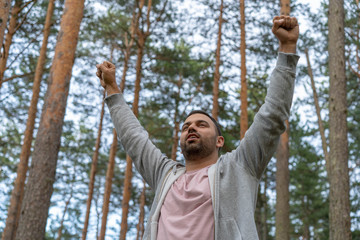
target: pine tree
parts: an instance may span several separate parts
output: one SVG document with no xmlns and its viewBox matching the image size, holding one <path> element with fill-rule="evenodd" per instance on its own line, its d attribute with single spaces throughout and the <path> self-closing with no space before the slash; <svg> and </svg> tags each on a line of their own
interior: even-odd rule
<svg viewBox="0 0 360 240">
<path fill-rule="evenodd" d="M 41 79 L 43 74 L 43 70 L 46 58 L 46 54 L 48 39 L 50 33 L 51 19 L 53 14 L 54 8 L 54 0 L 49 0 L 47 15 L 44 27 L 44 34 L 43 41 L 40 53 L 37 64 L 36 69 L 33 87 L 33 94 L 28 112 L 28 116 L 25 133 L 24 134 L 24 142 L 22 146 L 22 150 L 20 156 L 20 161 L 18 165 L 17 171 L 17 175 L 11 197 L 6 226 L 3 235 L 3 239 L 15 239 L 16 230 L 19 220 L 20 212 L 24 191 L 26 175 L 28 168 L 28 162 L 30 155 L 30 151 L 31 145 L 33 138 L 33 134 L 37 109 L 37 105 L 39 97 Z"/>
<path fill-rule="evenodd" d="M 330 227 L 330 240 L 339 239 L 351 239 L 350 222 L 349 178 L 348 165 L 348 150 L 347 127 L 347 111 L 345 63 L 345 44 L 344 21 L 344 0 L 329 0 L 329 18 L 328 22 L 329 30 L 329 43 L 328 47 L 329 55 L 329 68 L 330 78 L 329 101 L 329 144 L 330 150 L 329 154 L 330 166 L 329 178 L 330 184 L 330 209 L 329 213 Z"/>
<path fill-rule="evenodd" d="M 241 20 L 240 18 L 241 38 L 240 48 L 241 56 L 241 91 L 240 95 L 241 105 L 240 113 L 241 111 L 240 118 L 240 139 L 242 139 L 245 135 L 246 130 L 247 132 L 248 126 L 248 114 L 247 110 L 248 106 L 247 97 L 247 87 L 246 76 L 247 72 L 246 67 L 246 52 L 245 25 L 246 21 L 245 14 L 245 2 L 244 0 L 240 0 L 240 10 Z"/>
<path fill-rule="evenodd" d="M 0 45 L 2 46 L 4 38 L 4 35 L 6 27 L 9 14 L 10 10 L 11 2 L 10 0 L 1 0 L 0 3 Z"/>
<path fill-rule="evenodd" d="M 105 105 L 105 101 L 103 100 L 101 109 L 99 125 L 98 129 L 98 133 L 96 141 L 95 148 L 92 159 L 91 169 L 90 172 L 89 191 L 86 206 L 86 211 L 84 225 L 82 233 L 82 240 L 85 240 L 87 235 L 89 220 L 90 215 L 91 203 L 93 198 L 93 194 L 95 181 L 95 176 L 97 171 L 97 167 L 99 152 L 101 142 L 102 128 L 104 115 Z M 105 92 L 104 90 L 103 99 L 105 98 Z"/>
<path fill-rule="evenodd" d="M 222 27 L 223 19 L 223 9 L 224 7 L 223 0 L 221 0 L 220 7 L 220 13 L 218 23 L 219 26 L 218 31 L 218 35 L 216 53 L 216 60 L 214 76 L 213 87 L 213 103 L 212 114 L 213 118 L 217 120 L 218 118 L 219 107 L 218 105 L 219 91 L 220 71 L 220 60 L 221 54 L 220 56 L 221 48 Z"/>
<path fill-rule="evenodd" d="M 71 76 L 71 72 L 75 57 L 75 53 L 80 25 L 83 15 L 84 1 L 67 0 L 65 3 L 64 13 L 62 18 L 58 40 L 49 80 L 49 84 L 43 111 L 38 132 L 36 138 L 33 156 L 27 186 L 25 192 L 18 229 L 17 228 L 16 239 L 42 239 L 45 234 L 45 229 L 50 203 L 50 198 L 52 194 L 57 161 L 57 157 L 60 145 L 60 139 L 65 111 Z"/>
<path fill-rule="evenodd" d="M 22 0 L 16 0 L 14 6 L 12 7 L 11 14 L 9 22 L 8 30 L 5 39 L 4 46 L 1 50 L 0 67 L 0 89 L 1 89 L 4 76 L 4 73 L 6 69 L 6 65 L 9 54 L 10 48 L 11 45 L 13 40 L 13 36 L 18 28 L 18 16 L 21 10 L 21 6 L 23 2 Z"/>
<path fill-rule="evenodd" d="M 280 141 L 276 153 L 276 160 L 277 158 L 276 167 L 276 240 L 287 240 L 290 238 L 289 233 L 289 225 L 290 221 L 289 216 L 290 207 L 289 202 L 289 183 L 290 179 L 289 172 L 289 156 L 290 158 L 289 149 L 289 123 L 287 119 L 286 124 L 286 130 L 280 137 Z M 281 0 L 281 9 L 280 11 L 282 15 L 290 15 L 290 0 Z"/>
</svg>

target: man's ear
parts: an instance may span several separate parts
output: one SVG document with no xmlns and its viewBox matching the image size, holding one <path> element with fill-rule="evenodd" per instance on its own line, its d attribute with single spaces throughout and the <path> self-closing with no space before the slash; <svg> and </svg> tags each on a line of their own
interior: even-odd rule
<svg viewBox="0 0 360 240">
<path fill-rule="evenodd" d="M 219 148 L 223 147 L 225 141 L 223 136 L 217 136 L 217 138 L 216 147 Z"/>
</svg>

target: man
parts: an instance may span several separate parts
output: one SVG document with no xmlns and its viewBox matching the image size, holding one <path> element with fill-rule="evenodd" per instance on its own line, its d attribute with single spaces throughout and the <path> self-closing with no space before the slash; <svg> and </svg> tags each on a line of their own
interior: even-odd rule
<svg viewBox="0 0 360 240">
<path fill-rule="evenodd" d="M 155 192 L 155 197 L 152 206 L 143 239 L 213 239 L 220 240 L 258 239 L 254 216 L 259 182 L 264 169 L 271 158 L 277 146 L 280 134 L 285 130 L 284 122 L 288 117 L 293 95 L 295 70 L 298 59 L 296 52 L 296 45 L 299 33 L 299 28 L 296 18 L 284 16 L 278 16 L 273 19 L 273 33 L 279 40 L 279 54 L 276 67 L 271 76 L 269 89 L 264 104 L 255 117 L 253 123 L 236 149 L 219 157 L 218 152 L 225 142 L 217 123 L 212 117 L 201 111 L 196 111 L 189 114 L 181 128 L 180 146 L 185 159 L 185 166 L 169 159 L 160 152 L 149 139 L 147 132 L 143 129 L 130 109 L 126 104 L 115 81 L 115 66 L 108 62 L 97 65 L 97 75 L 108 96 L 106 102 L 110 110 L 111 116 L 121 142 L 127 152 L 131 157 L 137 169 L 146 181 Z"/>
</svg>

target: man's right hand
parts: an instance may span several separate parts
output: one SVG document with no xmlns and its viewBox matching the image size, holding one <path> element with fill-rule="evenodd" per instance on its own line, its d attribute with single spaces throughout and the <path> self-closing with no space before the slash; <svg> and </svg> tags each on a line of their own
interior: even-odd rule
<svg viewBox="0 0 360 240">
<path fill-rule="evenodd" d="M 285 16 L 277 16 L 273 18 L 273 24 L 272 31 L 274 35 L 278 38 L 279 42 L 279 50 L 280 52 L 291 53 L 296 53 L 296 47 L 297 41 L 299 37 L 299 25 L 297 20 L 295 17 Z"/>
<path fill-rule="evenodd" d="M 101 85 L 102 85 L 107 93 L 107 95 L 111 95 L 116 93 L 120 93 L 120 90 L 116 83 L 115 72 L 115 65 L 107 61 L 105 61 L 101 64 L 96 64 L 97 70 L 96 74 L 100 81 Z"/>
</svg>

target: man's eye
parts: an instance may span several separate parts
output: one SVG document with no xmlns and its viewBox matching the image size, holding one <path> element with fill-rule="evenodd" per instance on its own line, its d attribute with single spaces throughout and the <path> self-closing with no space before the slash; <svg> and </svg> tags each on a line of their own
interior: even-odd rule
<svg viewBox="0 0 360 240">
<path fill-rule="evenodd" d="M 185 125 L 182 129 L 182 131 L 186 131 L 188 127 L 186 126 Z"/>
</svg>

